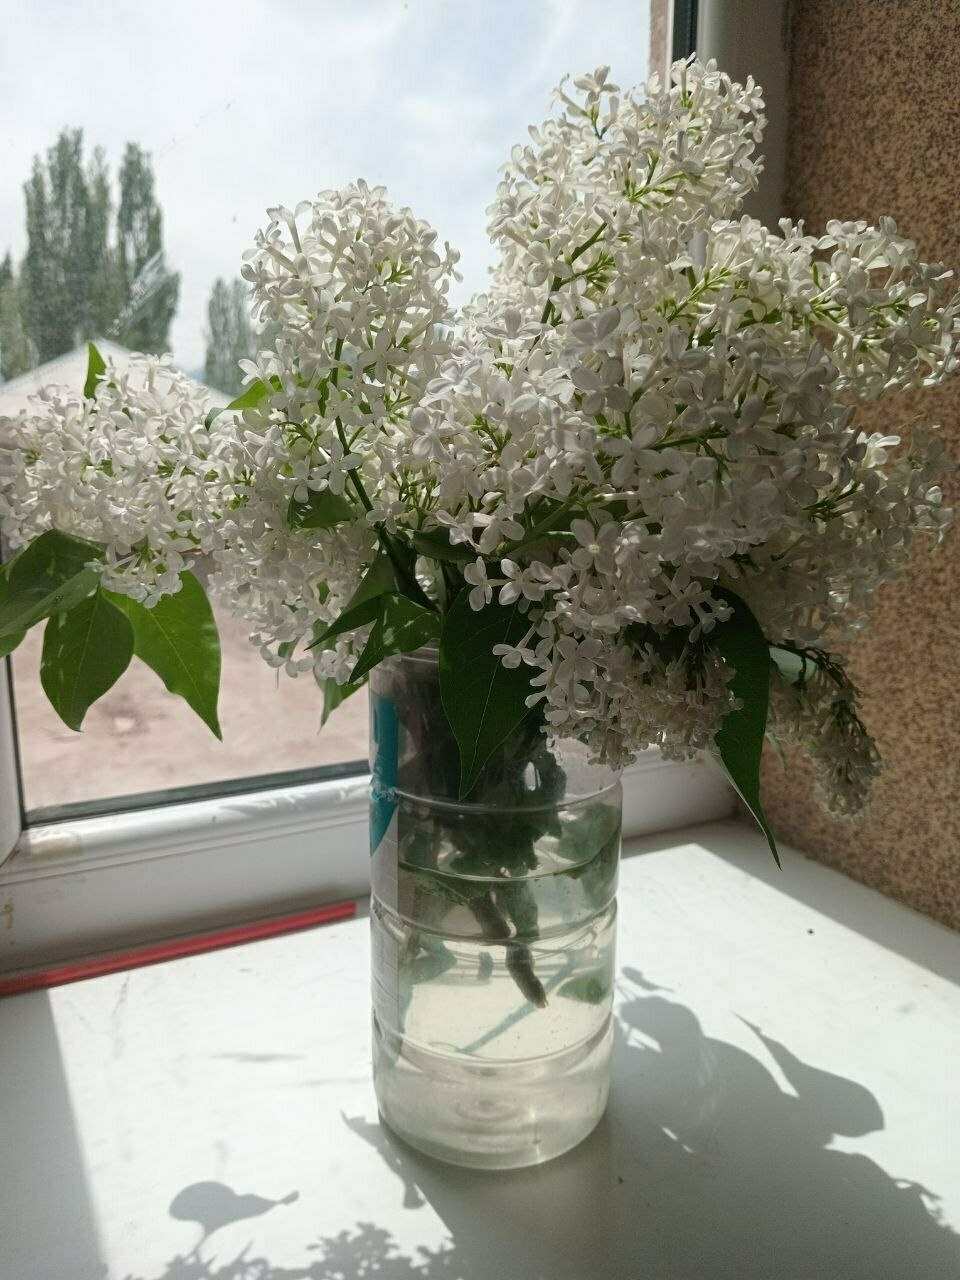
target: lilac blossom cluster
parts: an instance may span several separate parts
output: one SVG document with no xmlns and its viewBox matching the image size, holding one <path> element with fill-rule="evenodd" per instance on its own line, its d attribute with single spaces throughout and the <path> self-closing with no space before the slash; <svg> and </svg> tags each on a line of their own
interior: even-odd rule
<svg viewBox="0 0 960 1280">
<path fill-rule="evenodd" d="M 20 449 L 6 465 L 4 524 L 15 543 L 51 523 L 107 543 L 109 585 L 148 600 L 174 588 L 184 555 L 199 549 L 214 558 L 213 587 L 250 625 L 270 663 L 347 683 L 369 628 L 341 635 L 325 649 L 308 646 L 353 596 L 384 540 L 450 547 L 473 609 L 513 605 L 525 615 L 525 635 L 495 650 L 505 666 L 530 670 L 530 706 L 541 705 L 549 733 L 588 739 L 599 757 L 622 764 L 651 744 L 680 759 L 709 747 L 732 705 L 731 670 L 708 641 L 729 616 L 726 591 L 746 601 L 772 647 L 801 658 L 800 673 L 772 665 L 769 732 L 814 754 L 825 801 L 836 812 L 856 812 L 878 767 L 876 751 L 856 712 L 855 691 L 830 651 L 864 626 L 879 586 L 898 575 L 918 532 L 939 539 L 949 519 L 937 481 L 949 464 L 928 428 L 883 436 L 862 431 L 857 405 L 900 390 L 937 382 L 955 367 L 957 297 L 942 266 L 923 263 L 893 222 L 831 222 L 819 237 L 786 220 L 774 231 L 737 212 L 758 179 L 763 103 L 755 84 L 737 85 L 712 65 L 675 64 L 668 83 L 622 93 L 602 69 L 556 91 L 557 113 L 514 149 L 490 211 L 489 232 L 501 256 L 488 290 L 455 317 L 446 297 L 458 256 L 424 223 L 363 182 L 272 215 L 243 264 L 257 318 L 277 337 L 245 369 L 251 395 L 208 428 L 187 384 L 164 365 L 101 382 L 93 401 L 46 398 L 14 425 Z M 452 561 L 420 554 L 417 588 L 442 607 Z M 341 514 L 296 525 L 289 510 L 330 494 Z"/>
</svg>

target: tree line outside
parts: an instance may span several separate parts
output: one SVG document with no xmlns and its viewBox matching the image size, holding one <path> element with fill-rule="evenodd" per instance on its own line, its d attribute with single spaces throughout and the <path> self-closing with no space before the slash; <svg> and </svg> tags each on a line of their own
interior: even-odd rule
<svg viewBox="0 0 960 1280">
<path fill-rule="evenodd" d="M 156 354 L 170 349 L 169 333 L 179 299 L 180 276 L 167 266 L 164 253 L 162 213 L 149 154 L 136 143 L 127 143 L 118 171 L 116 202 L 103 148 L 95 148 L 89 161 L 83 155 L 83 131 L 66 129 L 43 157 L 35 157 L 31 174 L 24 186 L 27 247 L 23 260 L 16 265 L 9 250 L 0 261 L 0 383 L 71 350 L 84 341 L 104 336 L 133 350 Z M 232 395 L 240 388 L 238 360 L 253 356 L 258 345 L 242 281 L 215 280 L 207 307 L 206 356 L 202 377 L 206 383 Z"/>
</svg>

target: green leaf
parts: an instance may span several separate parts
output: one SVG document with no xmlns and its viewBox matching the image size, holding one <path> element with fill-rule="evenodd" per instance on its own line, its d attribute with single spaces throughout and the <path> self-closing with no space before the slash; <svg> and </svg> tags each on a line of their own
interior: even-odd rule
<svg viewBox="0 0 960 1280">
<path fill-rule="evenodd" d="M 268 383 L 258 379 L 254 381 L 236 398 L 225 406 L 212 409 L 208 414 L 205 420 L 205 426 L 209 429 L 216 417 L 223 413 L 231 411 L 242 411 L 246 409 L 256 407 L 271 391 L 280 389 L 279 379 L 274 377 Z"/>
<path fill-rule="evenodd" d="M 441 943 L 436 949 L 427 951 L 423 954 L 418 955 L 408 966 L 404 975 L 411 984 L 420 984 L 434 980 L 457 964 L 457 958 Z"/>
<path fill-rule="evenodd" d="M 321 716 L 321 728 L 325 725 L 333 712 L 344 702 L 367 683 L 365 678 L 356 682 L 338 683 L 335 677 L 323 677 L 314 669 L 314 678 L 323 695 L 323 704 Z M 332 638 L 326 637 L 324 633 L 317 634 L 317 629 L 321 624 L 315 624 L 314 630 L 316 638 L 308 648 L 332 648 Z"/>
<path fill-rule="evenodd" d="M 760 794 L 760 765 L 767 720 L 771 660 L 768 645 L 758 622 L 744 601 L 730 591 L 718 589 L 717 593 L 734 611 L 728 621 L 718 622 L 709 636 L 709 642 L 735 673 L 729 685 L 731 691 L 742 703 L 740 709 L 727 713 L 715 740 L 716 749 L 726 773 L 763 832 L 778 867 L 780 861 L 775 839 L 763 813 Z"/>
<path fill-rule="evenodd" d="M 341 685 L 332 677 L 323 677 L 317 676 L 316 681 L 323 694 L 323 707 L 321 717 L 321 728 L 325 725 L 330 716 L 338 707 L 367 683 L 365 678 L 357 682 L 351 681 Z"/>
<path fill-rule="evenodd" d="M 26 636 L 26 630 L 16 632 L 12 632 L 0 638 L 0 658 L 7 656 L 15 650 Z"/>
<path fill-rule="evenodd" d="M 84 398 L 91 399 L 95 396 L 98 383 L 102 380 L 106 370 L 106 366 L 101 354 L 92 341 L 88 346 L 88 360 L 87 371 L 83 391 Z"/>
<path fill-rule="evenodd" d="M 221 667 L 221 651 L 217 625 L 203 587 L 193 573 L 183 572 L 180 592 L 165 596 L 151 609 L 125 596 L 110 594 L 110 601 L 123 611 L 133 628 L 135 654 L 160 677 L 168 691 L 183 698 L 219 740 L 223 740 L 217 712 Z"/>
<path fill-rule="evenodd" d="M 378 598 L 388 592 L 395 592 L 397 587 L 396 575 L 390 558 L 380 550 L 364 575 L 358 587 L 337 619 L 315 638 L 307 649 L 330 647 L 329 642 L 341 634 L 373 622 L 378 612 Z"/>
<path fill-rule="evenodd" d="M 3 599 L 3 594 L 13 566 L 16 562 L 32 544 L 28 544 L 20 548 L 15 552 L 9 555 L 7 559 L 0 561 L 0 599 Z M 0 550 L 2 550 L 2 543 L 0 543 Z"/>
<path fill-rule="evenodd" d="M 413 651 L 429 641 L 440 639 L 440 619 L 438 614 L 398 594 L 385 594 L 377 598 L 378 609 L 376 618 L 367 642 L 352 672 L 352 681 L 365 677 L 373 667 L 389 656 Z"/>
<path fill-rule="evenodd" d="M 396 574 L 391 559 L 383 552 L 378 552 L 353 595 L 347 603 L 344 612 L 353 609 L 358 605 L 379 595 L 397 590 Z"/>
<path fill-rule="evenodd" d="M 416 554 L 413 548 L 403 539 L 381 528 L 378 533 L 382 551 L 388 558 L 392 567 L 395 581 L 399 590 L 410 599 L 424 607 L 433 610 L 434 606 L 421 587 L 416 576 Z"/>
<path fill-rule="evenodd" d="M 324 696 L 324 704 L 320 714 L 320 729 L 326 723 L 336 710 L 366 684 L 366 680 L 350 681 L 345 685 L 341 685 L 331 676 L 322 676 L 314 667 L 314 678 L 317 687 Z M 307 645 L 307 649 L 332 649 L 335 636 L 328 636 L 322 631 L 317 634 L 320 623 L 315 621 L 314 628 L 315 642 Z"/>
<path fill-rule="evenodd" d="M 341 685 L 331 676 L 320 676 L 314 667 L 314 677 L 317 687 L 324 696 L 324 706 L 320 714 L 320 729 L 324 725 L 337 709 L 366 684 L 366 680 L 348 681 L 346 685 Z M 332 640 L 322 634 L 311 645 L 307 645 L 307 649 L 333 649 Z M 315 630 L 319 624 L 315 622 Z"/>
<path fill-rule="evenodd" d="M 0 597 L 0 639 L 4 640 L 27 629 L 53 613 L 67 612 L 96 589 L 99 575 L 87 565 L 104 557 L 101 547 L 51 529 L 39 536 L 7 565 L 1 580 L 5 585 Z"/>
<path fill-rule="evenodd" d="M 591 973 L 586 973 L 567 981 L 560 986 L 557 991 L 557 996 L 585 1003 L 595 1005 L 600 1003 L 607 995 L 609 991 L 609 986 L 604 973 L 599 971 Z"/>
<path fill-rule="evenodd" d="M 374 621 L 379 614 L 381 595 L 362 601 L 354 607 L 347 607 L 334 622 L 317 636 L 308 647 L 308 649 L 332 647 L 330 643 L 340 635 L 366 625 Z"/>
<path fill-rule="evenodd" d="M 412 541 L 415 548 L 420 554 L 428 558 L 464 563 L 475 561 L 477 554 L 476 550 L 464 544 L 451 544 L 445 533 L 437 531 L 412 533 Z"/>
<path fill-rule="evenodd" d="M 553 507 L 551 511 L 529 530 L 520 541 L 506 547 L 506 554 L 512 556 L 528 551 L 547 535 L 564 529 L 568 529 L 576 502 L 576 498 L 572 496 Z"/>
<path fill-rule="evenodd" d="M 474 787 L 485 764 L 495 750 L 517 727 L 528 713 L 526 699 L 530 692 L 530 672 L 524 665 L 508 670 L 492 651 L 496 644 L 517 644 L 528 631 L 529 621 L 516 604 L 506 607 L 491 603 L 477 613 L 470 608 L 468 593 L 462 592 L 455 600 L 443 623 L 439 660 L 441 697 L 444 710 L 459 747 L 461 764 L 460 798 L 464 798 Z"/>
<path fill-rule="evenodd" d="M 343 496 L 326 489 L 321 492 L 310 491 L 306 503 L 291 499 L 289 504 L 287 518 L 289 527 L 293 529 L 331 529 L 353 517 L 354 510 L 350 502 Z"/>
<path fill-rule="evenodd" d="M 576 816 L 563 823 L 556 850 L 556 856 L 573 863 L 561 873 L 574 881 L 592 872 L 598 861 L 605 862 L 607 855 L 617 858 L 621 838 L 621 815 L 615 807 L 601 802 L 588 805 L 580 809 Z"/>
<path fill-rule="evenodd" d="M 98 591 L 66 612 L 52 615 L 45 628 L 40 669 L 41 684 L 51 704 L 67 726 L 78 731 L 90 706 L 113 686 L 129 665 L 134 646 L 133 630 L 125 614 Z"/>
</svg>

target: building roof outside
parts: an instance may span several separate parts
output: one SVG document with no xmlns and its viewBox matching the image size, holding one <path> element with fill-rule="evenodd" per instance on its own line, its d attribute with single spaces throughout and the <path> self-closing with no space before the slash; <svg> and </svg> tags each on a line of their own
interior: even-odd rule
<svg viewBox="0 0 960 1280">
<path fill-rule="evenodd" d="M 85 381 L 88 358 L 88 346 L 85 341 L 74 349 L 0 384 L 0 418 L 17 415 L 22 409 L 29 408 L 30 398 L 46 385 L 64 386 L 79 391 Z M 96 338 L 93 342 L 104 357 L 108 357 L 121 367 L 134 353 L 129 349 L 108 339 Z M 213 407 L 226 406 L 231 397 L 217 389 L 202 384 Z"/>
</svg>

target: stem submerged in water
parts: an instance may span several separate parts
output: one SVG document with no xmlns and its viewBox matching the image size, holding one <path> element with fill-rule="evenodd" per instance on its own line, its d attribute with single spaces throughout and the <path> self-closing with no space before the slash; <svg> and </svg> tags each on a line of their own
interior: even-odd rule
<svg viewBox="0 0 960 1280">
<path fill-rule="evenodd" d="M 479 926 L 481 945 L 505 947 L 505 968 L 524 997 L 535 1009 L 547 1006 L 546 989 L 535 971 L 530 943 L 539 937 L 537 899 L 528 877 L 538 868 L 540 840 L 561 835 L 557 806 L 563 802 L 567 775 L 547 745 L 541 711 L 532 711 L 487 761 L 470 803 L 449 803 L 458 795 L 459 751 L 442 708 L 437 672 L 422 661 L 406 664 L 405 678 L 381 678 L 384 696 L 393 704 L 392 714 L 403 735 L 397 750 L 397 777 L 384 780 L 388 789 L 396 788 L 402 796 L 398 830 L 399 865 L 416 887 L 413 892 L 454 903 L 470 912 Z"/>
<path fill-rule="evenodd" d="M 511 926 L 498 907 L 492 891 L 471 899 L 468 905 L 471 912 L 483 931 L 483 940 L 494 945 L 504 945 L 506 953 L 506 968 L 523 995 L 539 1009 L 547 1005 L 547 996 L 542 984 L 534 972 L 532 956 L 527 944 L 510 939 Z"/>
</svg>

